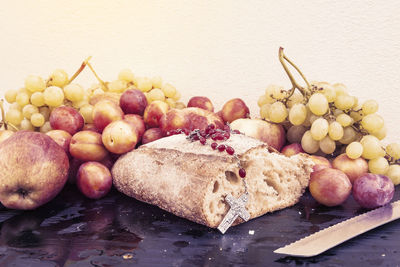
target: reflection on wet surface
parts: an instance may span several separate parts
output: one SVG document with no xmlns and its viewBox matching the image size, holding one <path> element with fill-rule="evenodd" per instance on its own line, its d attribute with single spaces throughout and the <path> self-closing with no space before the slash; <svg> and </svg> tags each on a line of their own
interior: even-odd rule
<svg viewBox="0 0 400 267">
<path fill-rule="evenodd" d="M 126 266 L 134 264 L 146 266 L 177 266 L 200 265 L 204 266 L 255 265 L 271 266 L 321 263 L 333 266 L 351 265 L 363 261 L 367 265 L 381 262 L 383 253 L 385 262 L 398 262 L 398 240 L 395 233 L 400 230 L 400 223 L 396 221 L 357 237 L 319 256 L 306 259 L 287 257 L 272 253 L 275 249 L 324 228 L 363 212 L 351 198 L 343 207 L 328 208 L 320 206 L 307 194 L 294 207 L 270 214 L 236 227 L 231 227 L 225 235 L 221 235 L 218 231 L 177 217 L 154 207 L 127 197 L 115 191 L 111 192 L 106 198 L 95 201 L 84 198 L 73 186 L 69 186 L 52 202 L 34 211 L 14 211 L 0 208 L 0 266 L 16 265 L 43 266 Z M 395 198 L 400 199 L 397 191 Z"/>
</svg>

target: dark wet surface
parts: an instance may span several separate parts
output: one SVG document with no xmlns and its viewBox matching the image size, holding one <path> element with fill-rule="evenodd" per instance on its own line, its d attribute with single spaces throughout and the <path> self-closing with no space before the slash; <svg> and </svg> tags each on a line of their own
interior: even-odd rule
<svg viewBox="0 0 400 267">
<path fill-rule="evenodd" d="M 273 253 L 274 250 L 310 234 L 363 212 L 351 198 L 343 206 L 332 208 L 319 206 L 307 193 L 295 207 L 273 213 L 229 229 L 224 236 L 217 231 L 174 216 L 155 207 L 140 202 L 113 191 L 103 199 L 94 201 L 84 198 L 73 186 L 69 186 L 53 201 L 37 210 L 28 212 L 14 211 L 0 208 L 0 266 L 167 266 L 310 266 L 400 266 L 400 220 L 389 223 L 355 238 L 318 256 L 310 258 L 287 257 Z M 400 199 L 399 188 L 394 199 Z"/>
</svg>

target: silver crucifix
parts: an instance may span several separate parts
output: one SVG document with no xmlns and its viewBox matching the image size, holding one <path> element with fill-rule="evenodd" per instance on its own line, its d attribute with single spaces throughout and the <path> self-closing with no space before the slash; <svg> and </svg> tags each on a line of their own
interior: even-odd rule
<svg viewBox="0 0 400 267">
<path fill-rule="evenodd" d="M 247 192 L 241 196 L 237 199 L 236 199 L 230 194 L 229 194 L 225 197 L 225 201 L 230 205 L 230 208 L 228 212 L 218 227 L 218 230 L 223 234 L 227 231 L 230 226 L 234 223 L 237 218 L 237 217 L 241 217 L 244 221 L 248 221 L 250 219 L 250 215 L 245 206 L 247 201 L 248 201 L 248 194 Z"/>
</svg>

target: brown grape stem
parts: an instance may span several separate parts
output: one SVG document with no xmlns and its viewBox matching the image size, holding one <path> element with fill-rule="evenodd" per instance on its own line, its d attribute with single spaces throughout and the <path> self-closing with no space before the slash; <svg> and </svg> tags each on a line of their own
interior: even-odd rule
<svg viewBox="0 0 400 267">
<path fill-rule="evenodd" d="M 68 83 L 69 84 L 82 72 L 88 63 L 91 58 L 91 56 L 88 57 L 88 58 L 84 60 L 79 68 L 73 75 L 69 80 Z"/>
<path fill-rule="evenodd" d="M 279 59 L 283 67 L 291 82 L 293 87 L 292 88 L 289 92 L 289 98 L 292 94 L 293 96 L 294 91 L 296 88 L 301 92 L 303 96 L 306 96 L 309 90 L 310 86 L 310 85 L 306 78 L 299 68 L 288 58 L 286 56 L 283 51 L 284 50 L 281 46 L 279 49 Z M 286 63 L 286 61 L 298 72 L 305 82 L 307 86 L 306 88 L 303 87 L 299 85 L 293 76 L 288 67 Z"/>
<path fill-rule="evenodd" d="M 88 61 L 87 64 L 87 65 L 95 76 L 96 78 L 102 86 L 106 88 L 107 92 L 108 90 L 107 84 L 97 75 L 97 74 L 92 66 Z"/>
</svg>

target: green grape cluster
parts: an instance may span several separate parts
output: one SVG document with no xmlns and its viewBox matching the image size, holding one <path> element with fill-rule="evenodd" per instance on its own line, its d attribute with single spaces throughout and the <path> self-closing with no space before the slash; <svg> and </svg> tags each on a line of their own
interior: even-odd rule
<svg viewBox="0 0 400 267">
<path fill-rule="evenodd" d="M 400 184 L 400 144 L 389 144 L 385 149 L 381 141 L 386 137 L 387 131 L 383 118 L 377 113 L 380 105 L 374 100 L 368 100 L 360 104 L 357 97 L 350 95 L 345 85 L 340 83 L 331 84 L 327 82 L 313 82 L 309 83 L 299 69 L 292 63 L 288 61 L 300 74 L 307 84 L 305 88 L 299 86 L 292 76 L 285 63 L 287 59 L 284 55 L 280 55 L 281 62 L 293 85 L 292 89 L 286 91 L 283 87 L 276 85 L 269 85 L 264 94 L 259 97 L 258 103 L 261 118 L 267 121 L 284 125 L 287 130 L 287 138 L 290 143 L 300 143 L 304 151 L 310 154 L 329 155 L 334 156 L 344 152 L 349 158 L 354 159 L 361 157 L 368 161 L 369 171 L 376 174 L 384 174 L 391 178 L 395 184 Z"/>
<path fill-rule="evenodd" d="M 125 69 L 119 72 L 117 79 L 110 82 L 103 82 L 93 69 L 89 62 L 89 58 L 83 62 L 81 67 L 70 78 L 65 70 L 57 69 L 46 79 L 39 76 L 31 75 L 27 76 L 24 83 L 24 87 L 17 89 L 11 89 L 6 91 L 4 96 L 6 101 L 10 104 L 9 108 L 5 114 L 5 122 L 14 126 L 19 130 L 34 130 L 45 132 L 51 130 L 49 119 L 51 111 L 57 107 L 65 105 L 73 107 L 78 110 L 83 117 L 86 123 L 93 123 L 92 117 L 93 107 L 90 100 L 93 96 L 97 96 L 101 94 L 113 94 L 118 99 L 121 94 L 129 89 L 139 89 L 144 93 L 149 103 L 156 100 L 160 100 L 166 102 L 171 108 L 184 108 L 185 104 L 179 101 L 181 97 L 180 92 L 172 85 L 168 83 L 163 84 L 161 77 L 155 77 L 151 78 L 143 77 L 136 77 L 131 70 Z M 73 81 L 81 72 L 88 65 L 99 82 L 86 89 Z"/>
</svg>

